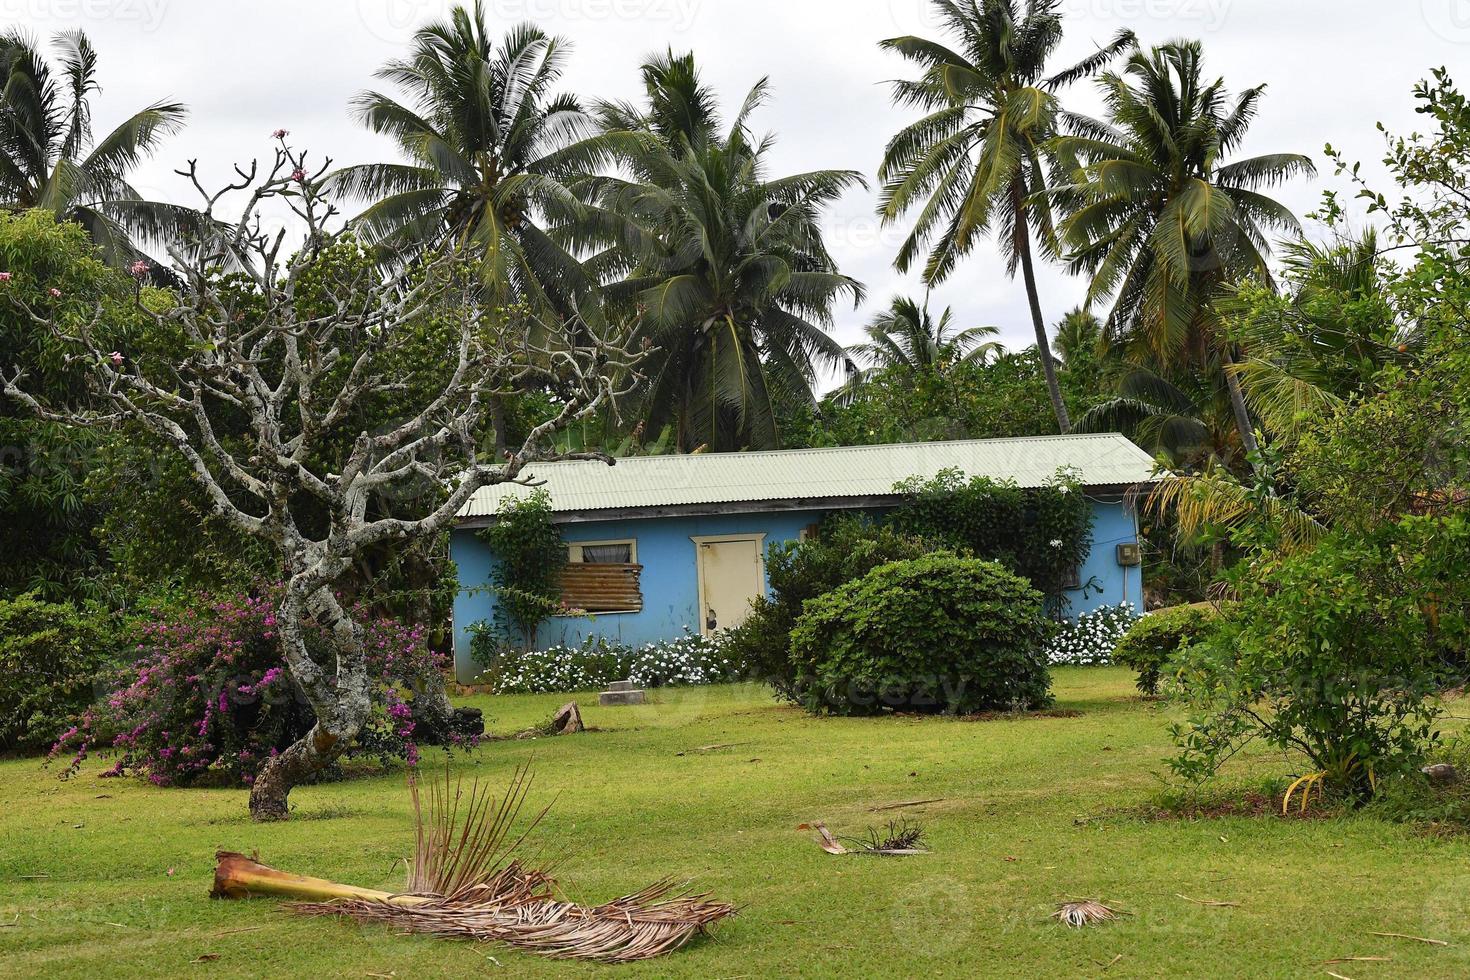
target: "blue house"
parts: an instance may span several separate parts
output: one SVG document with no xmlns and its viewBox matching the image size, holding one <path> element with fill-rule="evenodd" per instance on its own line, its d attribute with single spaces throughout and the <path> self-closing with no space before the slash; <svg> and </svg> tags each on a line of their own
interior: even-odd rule
<svg viewBox="0 0 1470 980">
<path fill-rule="evenodd" d="M 540 630 L 540 645 L 577 644 L 592 634 L 634 645 L 675 638 L 686 629 L 708 632 L 740 624 L 752 599 L 767 592 L 764 558 L 770 544 L 801 539 L 832 512 L 883 512 L 900 502 L 894 485 L 912 477 L 931 478 L 947 468 L 1033 488 L 1047 484 L 1063 466 L 1079 473 L 1094 510 L 1093 551 L 1078 572 L 1067 609 L 1072 615 L 1125 601 L 1144 606 L 1137 519 L 1126 501 L 1129 490 L 1152 479 L 1154 460 L 1122 436 L 1107 434 L 711 455 L 647 457 L 620 460 L 616 466 L 581 461 L 533 465 L 522 476 L 545 486 L 570 554 L 563 604 L 590 614 L 553 619 Z M 504 501 L 532 491 L 514 483 L 482 490 L 465 510 L 451 539 L 451 555 L 458 566 L 461 590 L 454 606 L 457 675 L 468 683 L 477 671 L 470 655 L 470 625 L 492 619 L 495 599 L 488 586 L 495 557 L 475 532 L 491 524 Z"/>
</svg>

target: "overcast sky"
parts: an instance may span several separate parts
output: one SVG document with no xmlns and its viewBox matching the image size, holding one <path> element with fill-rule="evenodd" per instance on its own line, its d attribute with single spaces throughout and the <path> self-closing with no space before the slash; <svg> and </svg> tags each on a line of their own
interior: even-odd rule
<svg viewBox="0 0 1470 980">
<path fill-rule="evenodd" d="M 82 27 L 99 50 L 103 92 L 95 106 L 98 133 L 149 101 L 182 99 L 192 110 L 188 128 L 136 174 L 138 187 L 158 198 L 188 202 L 188 190 L 171 171 L 192 156 L 221 176 L 233 162 L 270 153 L 270 131 L 285 126 L 295 143 L 344 163 L 390 159 L 391 148 L 350 121 L 345 106 L 384 61 L 402 52 L 415 27 L 446 12 L 451 3 L 425 0 L 0 0 L 0 22 L 43 36 Z M 707 81 L 733 106 L 760 76 L 770 76 L 774 99 L 755 119 L 755 128 L 778 133 L 772 173 L 824 168 L 853 168 L 873 177 L 886 139 L 910 117 L 890 106 L 885 81 L 908 72 L 902 61 L 876 48 L 883 37 L 938 31 L 924 0 L 488 0 L 487 7 L 505 27 L 528 19 L 570 40 L 574 48 L 563 88 L 587 97 L 635 98 L 639 93 L 637 69 L 646 54 L 666 47 L 697 52 Z M 1294 151 L 1320 158 L 1328 141 L 1376 173 L 1383 146 L 1375 122 L 1406 133 L 1417 125 L 1410 88 L 1434 66 L 1445 65 L 1470 85 L 1470 0 L 1064 0 L 1068 40 L 1056 63 L 1064 66 L 1127 26 L 1147 45 L 1185 36 L 1204 41 L 1207 71 L 1236 90 L 1265 81 L 1269 89 L 1243 153 Z M 866 307 L 837 312 L 837 334 L 844 343 L 856 341 L 869 314 L 896 292 L 921 293 L 916 277 L 899 275 L 891 268 L 902 230 L 877 227 L 874 192 L 853 192 L 829 216 L 830 245 L 842 268 L 869 288 Z M 936 307 L 952 304 L 962 325 L 995 324 L 1012 347 L 1028 346 L 1032 336 L 1022 286 L 1009 280 L 994 250 L 980 248 L 935 295 Z M 1053 267 L 1041 271 L 1043 311 L 1052 323 L 1083 297 L 1083 284 Z M 1345 186 L 1328 172 L 1277 191 L 1300 215 L 1314 209 L 1324 188 Z M 1098 100 L 1086 81 L 1067 93 L 1068 105 L 1091 113 Z"/>
</svg>

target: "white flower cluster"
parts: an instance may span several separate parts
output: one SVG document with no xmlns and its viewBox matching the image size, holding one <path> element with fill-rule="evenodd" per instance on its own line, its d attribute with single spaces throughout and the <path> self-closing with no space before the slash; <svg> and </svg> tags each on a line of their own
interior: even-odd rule
<svg viewBox="0 0 1470 980">
<path fill-rule="evenodd" d="M 699 685 L 719 683 L 732 678 L 736 674 L 737 665 L 722 653 L 719 641 L 685 631 L 684 637 L 668 642 L 648 644 L 632 652 L 626 672 L 628 679 L 643 687 L 652 687 L 678 685 Z"/>
<path fill-rule="evenodd" d="M 1097 666 L 1111 663 L 1113 654 L 1119 642 L 1140 616 L 1132 603 L 1125 602 L 1117 605 L 1102 607 L 1079 616 L 1077 620 L 1063 624 L 1045 649 L 1050 664 L 1072 666 Z"/>
<path fill-rule="evenodd" d="M 545 650 L 507 657 L 498 668 L 495 686 L 498 693 L 559 693 L 600 689 L 615 680 L 630 680 L 644 688 L 678 685 L 699 685 L 720 683 L 735 679 L 739 666 L 723 654 L 721 642 L 686 630 L 685 635 L 675 640 L 647 644 L 636 648 L 600 637 L 589 637 L 578 647 L 558 646 Z"/>
</svg>

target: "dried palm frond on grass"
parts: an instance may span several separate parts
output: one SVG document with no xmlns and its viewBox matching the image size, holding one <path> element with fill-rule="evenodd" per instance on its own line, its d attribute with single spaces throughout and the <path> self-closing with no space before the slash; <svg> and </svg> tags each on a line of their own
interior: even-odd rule
<svg viewBox="0 0 1470 980">
<path fill-rule="evenodd" d="M 918 825 L 910 826 L 906 820 L 900 823 L 889 822 L 887 834 L 875 828 L 870 827 L 866 838 L 842 838 L 854 846 L 845 846 L 820 820 L 798 825 L 799 830 L 813 829 L 818 832 L 818 844 L 824 850 L 834 855 L 861 854 L 884 856 L 905 856 L 927 854 L 931 852 L 923 845 L 924 830 Z"/>
<path fill-rule="evenodd" d="M 426 806 L 416 782 L 411 782 L 416 828 L 415 853 L 404 894 L 372 890 L 279 872 L 242 855 L 220 851 L 213 896 L 237 898 L 266 895 L 296 899 L 290 909 L 306 915 L 345 916 L 437 936 L 499 942 L 547 957 L 619 963 L 647 959 L 674 951 L 736 911 L 731 905 L 709 901 L 706 895 L 675 894 L 675 882 L 662 880 L 636 893 L 599 906 L 586 907 L 559 899 L 554 878 L 511 857 L 548 811 L 542 810 L 519 835 L 513 831 L 532 780 L 528 770 L 519 768 L 500 799 L 474 781 L 466 794 L 461 783 L 453 783 L 446 768 L 445 780 L 430 787 Z"/>
<path fill-rule="evenodd" d="M 922 825 L 904 820 L 890 821 L 885 829 L 869 827 L 866 836 L 861 838 L 847 837 L 842 838 L 849 846 L 850 850 L 878 855 L 896 855 L 929 853 L 925 841 L 925 831 Z"/>
<path fill-rule="evenodd" d="M 1092 900 L 1060 902 L 1057 909 L 1050 917 L 1071 928 L 1079 928 L 1116 920 L 1126 913 L 1111 908 L 1100 902 Z"/>
</svg>

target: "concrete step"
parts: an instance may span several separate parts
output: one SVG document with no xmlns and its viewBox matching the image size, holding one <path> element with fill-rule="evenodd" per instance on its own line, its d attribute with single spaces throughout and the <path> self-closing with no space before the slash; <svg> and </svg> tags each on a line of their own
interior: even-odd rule
<svg viewBox="0 0 1470 980">
<path fill-rule="evenodd" d="M 630 680 L 624 680 L 622 681 L 615 681 L 610 683 L 608 688 L 609 692 L 620 693 L 638 690 L 637 686 Z"/>
<path fill-rule="evenodd" d="M 645 692 L 641 690 L 614 690 L 601 693 L 599 697 L 600 706 L 621 706 L 640 705 L 645 703 Z"/>
</svg>

